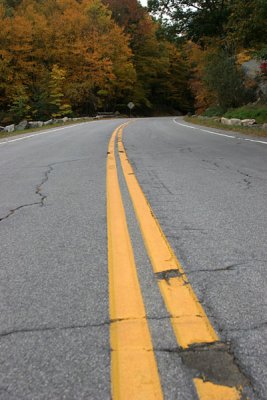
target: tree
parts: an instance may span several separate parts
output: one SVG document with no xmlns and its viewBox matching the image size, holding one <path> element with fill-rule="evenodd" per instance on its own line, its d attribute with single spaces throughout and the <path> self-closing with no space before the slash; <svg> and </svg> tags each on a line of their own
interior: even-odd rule
<svg viewBox="0 0 267 400">
<path fill-rule="evenodd" d="M 187 110 L 190 102 L 190 94 L 188 88 L 188 70 L 182 56 L 161 32 L 162 28 L 136 0 L 0 0 L 0 107 L 7 114 L 14 99 L 19 99 L 20 108 L 25 101 L 19 95 L 22 86 L 26 89 L 27 103 L 31 108 L 31 116 L 35 118 L 48 119 L 52 113 L 54 117 L 69 114 L 72 109 L 75 114 L 92 114 L 99 110 L 113 110 L 126 108 L 129 101 L 134 101 L 137 111 L 148 113 L 155 107 L 162 106 Z"/>
<path fill-rule="evenodd" d="M 187 56 L 190 73 L 189 81 L 192 92 L 194 96 L 194 105 L 197 112 L 201 113 L 207 109 L 207 108 L 216 103 L 216 96 L 213 90 L 206 85 L 204 80 L 206 64 L 206 60 L 211 58 L 216 50 L 214 48 L 210 47 L 206 49 L 200 48 L 202 47 L 190 41 L 185 44 L 184 49 Z"/>
<path fill-rule="evenodd" d="M 136 83 L 134 92 L 132 98 L 138 109 L 148 112 L 154 107 L 164 106 L 177 107 L 181 109 L 187 109 L 190 95 L 187 83 L 187 75 L 181 56 L 178 57 L 174 46 L 171 45 L 161 33 L 161 25 L 153 20 L 148 14 L 145 8 L 143 8 L 137 0 L 104 0 L 108 4 L 117 23 L 124 28 L 125 32 L 129 35 L 131 48 L 133 53 L 133 62 L 136 72 Z M 183 96 L 179 90 L 183 88 Z M 175 58 L 174 53 L 177 57 L 175 62 Z M 185 104 L 182 104 L 184 100 Z"/>
<path fill-rule="evenodd" d="M 22 86 L 17 87 L 15 91 L 12 94 L 10 98 L 11 103 L 10 110 L 10 111 L 13 116 L 15 121 L 18 122 L 22 120 L 23 119 L 29 119 L 31 114 L 31 112 L 30 114 L 31 108 L 29 104 L 30 100 L 29 96 L 27 93 L 25 86 L 21 85 Z"/>
<path fill-rule="evenodd" d="M 193 99 L 189 84 L 189 67 L 181 52 L 176 47 L 176 46 L 170 43 L 165 43 L 165 47 L 168 55 L 168 62 L 166 65 L 167 68 L 163 75 L 159 76 L 153 90 L 153 97 L 156 104 L 164 107 L 168 106 L 170 110 L 178 110 L 182 112 L 187 112 L 193 110 Z"/>
<path fill-rule="evenodd" d="M 245 83 L 245 77 L 241 69 L 237 66 L 235 57 L 229 57 L 229 55 L 223 51 L 219 51 L 208 58 L 206 63 L 204 81 L 208 88 L 214 92 L 218 105 L 226 111 L 229 108 L 234 108 L 245 104 L 253 99 L 253 93 L 246 88 Z"/>
<path fill-rule="evenodd" d="M 0 108 L 7 112 L 12 101 L 11 96 L 22 85 L 26 85 L 32 114 L 46 119 L 53 108 L 53 113 L 60 114 L 70 112 L 69 108 L 59 110 L 60 97 L 63 93 L 62 101 L 68 98 L 68 103 L 76 113 L 87 114 L 94 113 L 98 107 L 107 107 L 113 109 L 118 101 L 127 102 L 133 91 L 136 76 L 132 61 L 132 53 L 128 43 L 129 39 L 111 17 L 111 12 L 104 6 L 100 0 L 48 0 L 44 1 L 34 0 L 24 0 L 12 2 L 0 0 Z M 54 91 L 55 75 L 56 71 L 54 65 L 64 72 L 64 86 L 60 92 L 49 94 L 47 88 Z"/>
<path fill-rule="evenodd" d="M 230 0 L 214 0 L 210 1 L 206 0 L 195 1 L 189 0 L 148 0 L 148 6 L 150 10 L 154 15 L 159 17 L 164 21 L 171 36 L 177 37 L 182 35 L 182 36 L 195 42 L 200 43 L 207 37 L 224 37 L 225 33 L 224 26 L 227 21 L 229 13 L 229 7 Z"/>
<path fill-rule="evenodd" d="M 51 114 L 54 118 L 68 115 L 72 113 L 71 106 L 66 100 L 63 91 L 64 82 L 66 77 L 66 73 L 64 69 L 60 68 L 58 65 L 54 65 L 51 72 L 50 77 L 49 87 L 50 93 L 49 100 L 49 104 L 51 108 Z"/>
<path fill-rule="evenodd" d="M 247 0 L 244 7 L 244 1 L 240 0 L 234 0 L 229 7 L 229 18 L 226 26 L 227 38 L 228 42 L 229 42 L 236 47 L 248 48 L 252 48 L 260 50 L 266 46 L 267 18 L 267 4 L 266 0 Z"/>
</svg>

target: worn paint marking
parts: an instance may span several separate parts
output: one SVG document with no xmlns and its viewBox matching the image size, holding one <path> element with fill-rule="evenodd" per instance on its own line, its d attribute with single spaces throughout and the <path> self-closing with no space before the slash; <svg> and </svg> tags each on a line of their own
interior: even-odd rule
<svg viewBox="0 0 267 400">
<path fill-rule="evenodd" d="M 241 394 L 240 390 L 234 387 L 230 387 L 218 385 L 214 384 L 210 382 L 205 382 L 201 379 L 194 379 L 194 383 L 200 400 L 238 400 L 241 398 Z"/>
<path fill-rule="evenodd" d="M 161 273 L 167 273 L 167 279 L 159 279 L 158 280 L 159 287 L 167 309 L 170 313 L 170 317 L 174 332 L 178 343 L 182 348 L 186 349 L 193 345 L 201 343 L 214 343 L 219 341 L 219 338 L 189 283 L 181 265 L 177 259 L 160 226 L 138 182 L 127 156 L 122 140 L 123 127 L 118 131 L 118 147 L 121 164 L 124 175 L 144 241 L 154 271 L 158 278 L 159 278 Z M 210 383 L 208 385 L 200 379 L 195 379 L 194 381 L 200 400 L 227 400 L 240 400 L 240 391 L 235 388 Z M 168 276 L 169 272 L 177 270 L 177 276 Z"/>
<path fill-rule="evenodd" d="M 111 323 L 110 332 L 110 337 L 112 353 L 111 359 L 112 396 L 113 400 L 122 399 L 148 399 L 163 399 L 162 391 L 150 333 L 146 317 L 146 313 L 138 280 L 133 251 L 127 225 L 119 184 L 114 149 L 117 130 L 115 130 L 109 144 L 107 163 L 107 209 L 108 243 L 109 282 L 110 314 Z"/>
<path fill-rule="evenodd" d="M 160 280 L 158 281 L 161 292 L 167 308 L 171 316 L 171 320 L 176 337 L 180 345 L 184 348 L 196 343 L 211 343 L 219 340 L 201 305 L 195 295 L 186 277 L 181 265 L 178 261 L 165 236 L 136 178 L 133 170 L 127 157 L 122 141 L 122 129 L 119 130 L 119 154 L 123 171 L 136 214 L 147 250 L 155 273 L 158 274 L 165 271 L 177 270 L 181 275 L 167 280 Z"/>
</svg>

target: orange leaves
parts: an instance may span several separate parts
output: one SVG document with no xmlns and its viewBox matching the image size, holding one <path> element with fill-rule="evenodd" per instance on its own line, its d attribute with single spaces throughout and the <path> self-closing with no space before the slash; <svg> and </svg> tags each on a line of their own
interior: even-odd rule
<svg viewBox="0 0 267 400">
<path fill-rule="evenodd" d="M 172 107 L 181 104 L 181 92 L 185 92 L 187 76 L 185 67 L 171 45 L 163 38 L 159 38 L 159 24 L 155 22 L 136 0 L 20 0 L 13 9 L 0 5 L 0 108 L 9 109 L 14 102 L 13 110 L 26 109 L 29 103 L 32 116 L 46 117 L 59 111 L 51 109 L 58 107 L 60 112 L 69 112 L 71 106 L 75 113 L 94 113 L 97 108 L 114 109 L 118 103 L 122 110 L 131 99 L 137 106 L 147 108 L 160 102 L 168 102 Z M 51 83 L 54 79 L 55 65 L 64 73 L 64 84 L 58 86 L 59 92 L 55 93 Z M 67 110 L 60 110 L 61 100 L 68 106 Z M 56 99 L 54 105 L 53 95 Z"/>
<path fill-rule="evenodd" d="M 16 91 L 16 87 L 22 84 L 28 88 L 29 93 L 38 92 L 45 92 L 49 86 L 49 78 L 55 64 L 65 72 L 64 96 L 69 98 L 72 104 L 78 105 L 87 102 L 86 96 L 90 99 L 94 98 L 98 92 L 105 93 L 111 92 L 118 81 L 123 89 L 133 84 L 135 78 L 131 61 L 132 54 L 128 44 L 128 39 L 121 28 L 119 28 L 111 17 L 111 12 L 98 0 L 48 0 L 41 2 L 34 0 L 23 0 L 12 12 L 9 17 L 5 16 L 5 8 L 0 4 L 0 70 L 3 76 L 7 77 L 5 85 L 6 98 L 9 92 Z M 132 71 L 126 76 L 120 65 L 124 64 L 127 71 Z"/>
<path fill-rule="evenodd" d="M 203 49 L 198 45 L 190 41 L 185 44 L 185 49 L 189 63 L 191 67 L 191 71 L 192 73 L 190 81 L 190 86 L 195 98 L 195 107 L 198 113 L 201 113 L 207 109 L 211 105 L 215 102 L 215 95 L 209 90 L 205 84 L 204 79 L 206 62 L 208 57 L 214 52 L 214 48 Z"/>
</svg>

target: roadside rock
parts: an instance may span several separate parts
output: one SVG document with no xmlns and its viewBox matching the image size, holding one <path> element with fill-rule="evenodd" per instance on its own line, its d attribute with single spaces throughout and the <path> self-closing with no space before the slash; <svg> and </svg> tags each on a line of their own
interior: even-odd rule
<svg viewBox="0 0 267 400">
<path fill-rule="evenodd" d="M 221 123 L 225 125 L 231 125 L 231 120 L 227 118 L 223 117 L 221 119 Z"/>
<path fill-rule="evenodd" d="M 63 119 L 62 117 L 62 121 L 65 123 L 70 119 L 68 117 L 64 117 Z"/>
<path fill-rule="evenodd" d="M 42 124 L 45 126 L 53 124 L 53 119 L 51 119 L 46 121 Z"/>
<path fill-rule="evenodd" d="M 254 119 L 245 119 L 241 121 L 242 125 L 245 126 L 250 126 L 256 124 L 256 120 Z"/>
<path fill-rule="evenodd" d="M 5 129 L 5 127 L 1 126 L 0 127 L 0 132 L 4 131 Z"/>
<path fill-rule="evenodd" d="M 230 125 L 232 125 L 241 126 L 242 122 L 241 120 L 236 118 L 232 118 L 231 120 L 230 118 Z"/>
<path fill-rule="evenodd" d="M 30 122 L 29 123 L 29 128 L 37 128 L 42 127 L 44 123 L 41 121 L 32 121 Z"/>
<path fill-rule="evenodd" d="M 256 124 L 256 120 L 254 119 L 245 119 L 243 120 L 235 118 L 227 119 L 229 118 L 222 117 L 221 119 L 221 123 L 225 125 L 238 126 L 251 126 Z"/>
<path fill-rule="evenodd" d="M 27 120 L 23 120 L 17 125 L 15 125 L 15 130 L 18 131 L 25 130 L 27 128 L 28 124 Z"/>
<path fill-rule="evenodd" d="M 264 130 L 267 130 L 267 123 L 264 123 L 262 126 L 263 131 Z"/>
<path fill-rule="evenodd" d="M 11 133 L 15 131 L 15 125 L 13 124 L 6 126 L 4 129 L 5 132 Z"/>
</svg>

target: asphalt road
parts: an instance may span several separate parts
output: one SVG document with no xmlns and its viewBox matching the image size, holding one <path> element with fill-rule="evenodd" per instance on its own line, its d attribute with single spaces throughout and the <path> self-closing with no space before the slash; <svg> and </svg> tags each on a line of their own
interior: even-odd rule
<svg viewBox="0 0 267 400">
<path fill-rule="evenodd" d="M 110 332 L 106 208 L 106 161 L 108 144 L 113 131 L 123 120 L 92 122 L 34 135 L 0 141 L 0 399 L 102 399 L 111 399 L 110 369 L 111 357 L 109 336 Z M 223 342 L 229 345 L 229 351 L 247 383 L 247 397 L 251 400 L 267 400 L 266 279 L 267 249 L 267 142 L 239 135 L 202 128 L 191 128 L 180 118 L 152 118 L 133 121 L 125 130 L 123 138 L 126 150 L 139 182 L 209 319 Z M 169 400 L 195 400 L 197 396 L 192 380 L 192 369 L 180 354 L 162 298 L 146 252 L 120 166 L 118 162 L 118 174 L 144 302 L 156 356 L 164 397 Z"/>
</svg>

